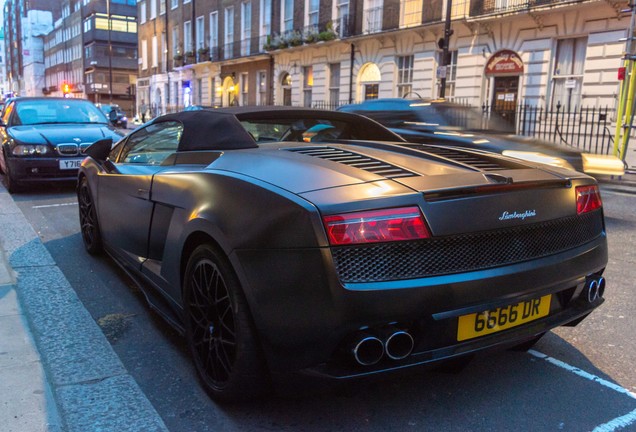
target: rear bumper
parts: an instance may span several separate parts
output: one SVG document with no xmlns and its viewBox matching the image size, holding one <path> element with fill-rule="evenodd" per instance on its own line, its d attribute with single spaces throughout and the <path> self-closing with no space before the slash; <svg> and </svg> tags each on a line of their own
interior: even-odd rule
<svg viewBox="0 0 636 432">
<path fill-rule="evenodd" d="M 12 157 L 5 159 L 14 180 L 23 184 L 28 183 L 64 181 L 77 181 L 78 168 L 64 169 L 60 169 L 60 162 L 81 160 L 83 157 L 64 158 L 64 157 L 47 158 L 39 157 L 35 158 L 23 157 Z"/>
<path fill-rule="evenodd" d="M 587 275 L 602 274 L 607 262 L 607 245 L 605 234 L 591 242 L 565 252 L 530 261 L 473 272 L 400 281 L 343 285 L 336 277 L 329 249 L 261 251 L 237 251 L 232 260 L 242 281 L 270 369 L 274 372 L 298 372 L 336 379 L 351 378 L 437 362 L 491 348 L 515 345 L 558 326 L 576 322 L 604 302 L 601 298 L 591 304 L 579 299 Z M 549 315 L 526 324 L 496 333 L 461 342 L 457 341 L 458 316 L 492 309 L 547 295 L 553 294 Z M 379 329 L 389 324 L 408 331 L 415 340 L 414 352 L 403 360 L 384 359 L 372 366 L 359 366 L 344 349 L 344 342 L 362 329 Z"/>
</svg>

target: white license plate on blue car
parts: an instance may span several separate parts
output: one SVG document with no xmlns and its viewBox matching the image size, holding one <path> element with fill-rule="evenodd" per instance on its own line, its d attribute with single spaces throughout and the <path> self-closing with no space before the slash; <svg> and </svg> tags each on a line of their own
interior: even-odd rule
<svg viewBox="0 0 636 432">
<path fill-rule="evenodd" d="M 63 159 L 59 161 L 59 166 L 61 170 L 75 169 L 79 169 L 83 160 L 83 158 L 81 159 Z"/>
</svg>

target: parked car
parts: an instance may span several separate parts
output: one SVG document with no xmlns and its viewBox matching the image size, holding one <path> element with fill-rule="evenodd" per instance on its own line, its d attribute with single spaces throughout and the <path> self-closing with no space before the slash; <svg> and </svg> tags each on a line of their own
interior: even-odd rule
<svg viewBox="0 0 636 432">
<path fill-rule="evenodd" d="M 221 402 L 253 397 L 265 390 L 269 375 L 304 374 L 327 379 L 343 380 L 438 363 L 495 347 L 529 347 L 552 327 L 577 324 L 604 301 L 605 281 L 602 276 L 608 259 L 602 204 L 596 180 L 584 174 L 484 152 L 421 144 L 399 145 L 405 141 L 376 122 L 354 114 L 294 108 L 241 108 L 182 112 L 158 117 L 137 129 L 111 149 L 110 139 L 92 144 L 80 169 L 77 189 L 82 237 L 87 251 L 93 255 L 104 250 L 140 284 L 152 306 L 186 337 L 200 380 L 213 398 Z"/>
<path fill-rule="evenodd" d="M 344 105 L 338 111 L 353 112 L 367 116 L 383 124 L 410 142 L 421 143 L 442 144 L 489 151 L 503 154 L 511 157 L 573 169 L 592 175 L 624 175 L 625 165 L 620 159 L 612 155 L 600 155 L 585 152 L 576 148 L 551 143 L 527 137 L 516 135 L 514 125 L 495 114 L 485 115 L 481 109 L 452 103 L 442 100 L 419 100 L 389 98 L 364 101 L 359 104 Z"/>
<path fill-rule="evenodd" d="M 96 104 L 102 110 L 113 126 L 120 127 L 126 129 L 128 125 L 128 119 L 125 113 L 118 104 Z"/>
<path fill-rule="evenodd" d="M 4 109 L 0 124 L 1 149 L 0 154 L 0 169 L 4 174 L 5 182 L 9 192 L 14 192 L 24 185 L 34 183 L 68 181 L 76 181 L 77 171 L 84 157 L 84 152 L 89 145 L 102 138 L 117 140 L 124 135 L 110 125 L 103 113 L 90 101 L 78 99 L 40 97 L 22 97 L 11 100 Z"/>
</svg>

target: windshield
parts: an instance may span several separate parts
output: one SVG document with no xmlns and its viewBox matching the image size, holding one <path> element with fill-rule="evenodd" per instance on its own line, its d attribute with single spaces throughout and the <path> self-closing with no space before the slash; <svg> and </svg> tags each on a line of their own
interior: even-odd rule
<svg viewBox="0 0 636 432">
<path fill-rule="evenodd" d="M 14 124 L 28 125 L 43 124 L 68 123 L 93 123 L 104 124 L 109 122 L 104 114 L 92 103 L 86 100 L 74 99 L 38 99 L 36 100 L 23 100 L 16 103 L 16 109 L 17 121 L 14 120 Z"/>
</svg>

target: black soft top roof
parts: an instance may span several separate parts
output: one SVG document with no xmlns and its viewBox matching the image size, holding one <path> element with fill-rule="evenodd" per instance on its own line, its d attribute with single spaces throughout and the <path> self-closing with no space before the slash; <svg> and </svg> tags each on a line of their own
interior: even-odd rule
<svg viewBox="0 0 636 432">
<path fill-rule="evenodd" d="M 358 139 L 365 139 L 385 141 L 404 141 L 403 139 L 374 121 L 356 114 L 297 107 L 247 106 L 187 111 L 164 115 L 152 120 L 152 124 L 168 121 L 180 121 L 184 126 L 183 134 L 177 151 L 215 150 L 229 150 L 255 148 L 259 147 L 251 134 L 243 126 L 240 121 L 253 120 L 298 119 L 326 119 L 345 122 L 355 129 Z"/>
<path fill-rule="evenodd" d="M 178 151 L 215 150 L 228 150 L 254 148 L 258 147 L 255 141 L 241 124 L 234 114 L 215 110 L 200 110 L 174 113 L 161 116 L 151 121 L 155 124 L 168 121 L 175 121 L 180 122 L 184 125 L 183 134 L 180 141 Z"/>
</svg>

